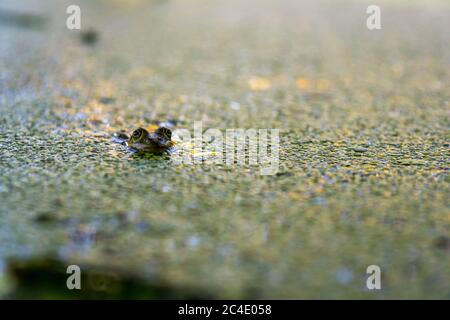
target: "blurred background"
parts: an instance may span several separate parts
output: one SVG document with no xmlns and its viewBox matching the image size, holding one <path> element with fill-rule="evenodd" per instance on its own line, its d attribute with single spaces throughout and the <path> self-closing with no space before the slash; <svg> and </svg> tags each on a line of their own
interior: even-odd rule
<svg viewBox="0 0 450 320">
<path fill-rule="evenodd" d="M 450 298 L 449 125 L 450 4 L 446 1 L 380 1 L 382 30 L 368 31 L 366 8 L 373 2 L 344 0 L 296 1 L 137 0 L 123 1 L 5 1 L 0 2 L 0 294 L 5 298 L 313 298 L 349 298 L 372 299 L 403 298 Z M 173 163 L 169 157 L 134 157 L 126 148 L 111 141 L 113 132 L 160 124 L 192 130 L 194 120 L 203 121 L 203 128 L 280 128 L 280 169 L 277 175 L 264 177 L 251 166 L 231 167 L 201 164 L 184 166 Z M 65 267 L 78 263 L 83 271 L 83 291 L 67 291 Z M 373 264 L 381 266 L 383 290 L 369 291 L 366 287 L 366 267 Z M 67 7 L 73 3 L 81 7 L 81 31 L 66 29 Z"/>
</svg>

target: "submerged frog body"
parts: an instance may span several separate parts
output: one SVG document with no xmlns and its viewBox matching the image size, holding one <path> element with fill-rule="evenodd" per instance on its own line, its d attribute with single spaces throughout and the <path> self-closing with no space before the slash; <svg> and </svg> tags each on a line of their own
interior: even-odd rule
<svg viewBox="0 0 450 320">
<path fill-rule="evenodd" d="M 155 132 L 150 132 L 143 128 L 139 128 L 134 130 L 127 143 L 129 147 L 130 147 L 138 151 L 144 152 L 161 153 L 168 150 L 175 145 L 171 138 L 172 134 L 171 130 L 165 127 L 161 127 L 154 131 Z"/>
</svg>

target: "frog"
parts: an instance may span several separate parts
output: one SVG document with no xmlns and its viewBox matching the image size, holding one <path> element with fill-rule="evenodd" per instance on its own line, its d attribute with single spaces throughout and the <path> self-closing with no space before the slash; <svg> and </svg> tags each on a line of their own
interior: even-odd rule
<svg viewBox="0 0 450 320">
<path fill-rule="evenodd" d="M 149 131 L 145 128 L 139 127 L 133 131 L 131 135 L 130 135 L 124 130 L 114 133 L 114 138 L 125 145 L 129 146 L 133 151 L 142 152 L 147 152 L 160 154 L 166 152 L 170 152 L 175 143 L 172 140 L 172 131 L 166 127 L 160 127 L 154 131 Z"/>
</svg>

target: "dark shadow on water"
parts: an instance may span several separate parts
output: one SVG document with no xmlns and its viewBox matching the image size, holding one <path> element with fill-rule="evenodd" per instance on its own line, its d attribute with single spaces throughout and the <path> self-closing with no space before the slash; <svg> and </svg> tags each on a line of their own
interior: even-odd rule
<svg viewBox="0 0 450 320">
<path fill-rule="evenodd" d="M 209 293 L 201 292 L 193 288 L 184 288 L 176 286 L 165 280 L 156 277 L 148 278 L 133 273 L 107 266 L 92 266 L 62 261 L 53 257 L 38 257 L 26 260 L 10 260 L 7 264 L 7 274 L 12 280 L 13 286 L 9 293 L 3 298 L 10 299 L 209 299 L 214 298 Z M 77 264 L 80 268 L 81 290 L 75 289 L 69 290 L 67 286 L 67 279 L 76 273 L 72 270 L 67 274 L 68 265 Z"/>
</svg>

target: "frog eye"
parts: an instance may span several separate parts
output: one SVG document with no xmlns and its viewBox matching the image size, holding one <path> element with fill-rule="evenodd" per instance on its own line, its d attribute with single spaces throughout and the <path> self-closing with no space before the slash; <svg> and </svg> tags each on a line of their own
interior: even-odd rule
<svg viewBox="0 0 450 320">
<path fill-rule="evenodd" d="M 171 130 L 165 127 L 161 127 L 156 130 L 156 132 L 157 134 L 169 140 L 171 139 L 172 132 L 171 131 Z"/>
<path fill-rule="evenodd" d="M 141 135 L 141 130 L 140 129 L 136 129 L 133 133 L 133 135 L 132 133 L 133 137 L 137 138 L 138 137 Z"/>
</svg>

